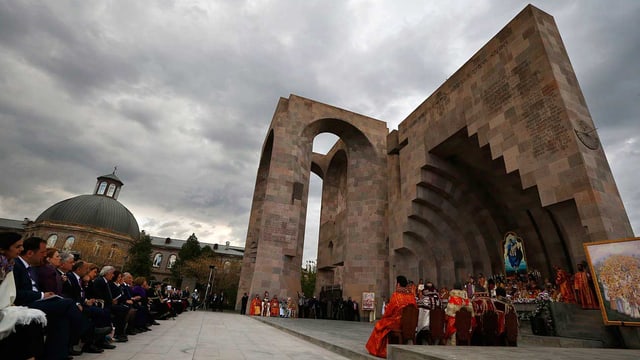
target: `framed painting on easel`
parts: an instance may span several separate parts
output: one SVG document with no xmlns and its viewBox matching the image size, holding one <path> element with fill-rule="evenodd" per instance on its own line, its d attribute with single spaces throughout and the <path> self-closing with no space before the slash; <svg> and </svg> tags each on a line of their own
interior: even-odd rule
<svg viewBox="0 0 640 360">
<path fill-rule="evenodd" d="M 640 238 L 623 239 L 588 243 L 583 244 L 601 308 L 603 319 L 605 325 L 640 326 Z"/>
</svg>

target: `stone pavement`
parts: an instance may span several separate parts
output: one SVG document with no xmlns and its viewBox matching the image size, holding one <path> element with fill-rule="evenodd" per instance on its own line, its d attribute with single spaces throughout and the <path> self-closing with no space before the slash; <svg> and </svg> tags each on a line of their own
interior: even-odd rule
<svg viewBox="0 0 640 360">
<path fill-rule="evenodd" d="M 74 357 L 75 360 L 126 360 L 130 359 L 141 360 L 216 360 L 220 359 L 229 360 L 255 359 L 266 360 L 270 359 L 313 360 L 346 359 L 326 349 L 280 331 L 249 317 L 230 312 L 218 312 L 192 311 L 183 313 L 174 320 L 159 321 L 160 325 L 152 327 L 152 331 L 130 336 L 127 343 L 115 343 L 117 349 L 107 350 L 101 354 L 84 354 Z"/>
<path fill-rule="evenodd" d="M 390 346 L 388 358 L 395 360 L 433 359 L 452 360 L 466 359 L 489 360 L 513 358 L 520 358 L 529 360 L 546 359 L 580 360 L 589 359 L 636 360 L 640 359 L 640 350 L 612 349 L 594 348 L 603 344 L 592 341 L 566 338 L 534 336 L 525 328 L 521 328 L 521 335 L 518 341 L 519 347 L 465 347 L 410 345 L 400 346 L 394 345 Z M 368 354 L 364 347 L 374 325 L 363 322 L 352 322 L 325 320 L 303 319 L 265 318 L 256 317 L 255 319 L 273 326 L 290 334 L 297 336 L 314 344 L 322 346 L 350 359 L 379 359 Z"/>
<path fill-rule="evenodd" d="M 184 312 L 174 320 L 161 321 L 160 325 L 152 327 L 152 331 L 129 337 L 129 342 L 116 344 L 118 349 L 106 351 L 102 354 L 84 354 L 74 359 L 79 360 L 122 360 L 127 359 L 144 360 L 249 359 L 294 359 L 298 360 L 313 359 L 379 359 L 369 355 L 364 347 L 373 327 L 371 323 L 324 320 L 249 317 L 230 312 L 198 312 Z M 567 339 L 560 339 L 552 337 L 537 337 L 533 342 L 529 339 L 532 335 L 521 336 L 518 348 L 492 347 L 404 346 L 389 346 L 389 359 L 403 360 L 426 359 L 466 359 L 493 360 L 497 358 L 524 358 L 528 360 L 561 358 L 565 360 L 602 359 L 620 360 L 625 359 L 640 359 L 640 350 L 584 348 L 585 344 Z"/>
</svg>

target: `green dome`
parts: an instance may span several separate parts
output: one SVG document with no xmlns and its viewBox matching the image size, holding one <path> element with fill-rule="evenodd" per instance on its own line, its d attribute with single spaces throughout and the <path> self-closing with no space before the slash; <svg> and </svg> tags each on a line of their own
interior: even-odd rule
<svg viewBox="0 0 640 360">
<path fill-rule="evenodd" d="M 57 203 L 50 207 L 37 217 L 35 223 L 46 221 L 87 226 L 109 230 L 118 233 L 128 235 L 135 239 L 139 239 L 139 226 L 134 216 L 128 209 L 115 199 L 106 196 L 94 195 L 81 195 Z"/>
</svg>

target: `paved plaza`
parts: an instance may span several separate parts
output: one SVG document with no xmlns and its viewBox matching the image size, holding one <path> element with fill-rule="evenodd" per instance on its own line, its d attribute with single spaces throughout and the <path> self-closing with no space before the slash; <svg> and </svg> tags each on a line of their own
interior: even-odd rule
<svg viewBox="0 0 640 360">
<path fill-rule="evenodd" d="M 131 336 L 127 343 L 116 343 L 117 349 L 107 350 L 101 354 L 85 354 L 73 358 L 77 360 L 126 360 L 130 359 L 141 360 L 212 360 L 223 359 L 227 360 L 258 359 L 262 360 L 275 359 L 316 360 L 327 359 L 347 359 L 322 347 L 315 345 L 246 316 L 228 312 L 210 312 L 199 311 L 182 313 L 174 320 L 160 321 L 160 325 L 152 327 L 152 331 Z"/>
<path fill-rule="evenodd" d="M 152 327 L 153 331 L 131 336 L 128 343 L 118 343 L 116 350 L 107 350 L 102 354 L 82 354 L 76 360 L 118 360 L 133 359 L 137 360 L 236 359 L 294 359 L 298 360 L 315 359 L 379 359 L 368 355 L 364 347 L 373 327 L 371 323 L 324 320 L 249 317 L 230 312 L 211 312 L 200 311 L 183 313 L 174 320 L 161 321 L 160 325 Z M 623 360 L 640 359 L 640 350 L 587 348 L 591 343 L 566 338 L 540 337 L 529 335 L 523 329 L 518 348 L 493 347 L 405 346 L 390 346 L 389 359 L 403 360 L 422 359 L 468 359 L 489 360 L 500 358 L 554 359 L 559 358 L 565 360 L 602 359 Z"/>
</svg>

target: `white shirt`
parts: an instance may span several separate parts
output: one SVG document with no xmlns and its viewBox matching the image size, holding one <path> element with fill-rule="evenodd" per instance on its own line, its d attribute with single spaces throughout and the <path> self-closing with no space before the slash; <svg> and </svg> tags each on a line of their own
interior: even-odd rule
<svg viewBox="0 0 640 360">
<path fill-rule="evenodd" d="M 29 271 L 29 269 L 32 267 L 20 256 L 16 257 L 22 262 L 25 267 L 27 271 L 27 273 L 31 281 L 32 287 L 32 291 L 41 293 L 40 294 L 40 299 L 43 299 L 44 297 L 44 293 L 39 291 L 36 284 L 35 279 L 33 279 Z"/>
</svg>

